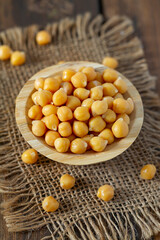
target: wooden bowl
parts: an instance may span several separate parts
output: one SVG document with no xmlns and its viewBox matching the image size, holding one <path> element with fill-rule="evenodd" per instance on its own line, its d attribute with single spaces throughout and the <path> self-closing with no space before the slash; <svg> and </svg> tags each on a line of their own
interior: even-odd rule
<svg viewBox="0 0 160 240">
<path fill-rule="evenodd" d="M 43 137 L 38 137 L 34 136 L 31 130 L 31 121 L 28 117 L 27 113 L 29 108 L 33 105 L 31 98 L 31 96 L 34 91 L 34 83 L 35 79 L 42 77 L 46 78 L 52 76 L 59 74 L 66 68 L 71 68 L 77 70 L 81 67 L 86 66 L 90 66 L 94 68 L 99 72 L 103 72 L 107 67 L 97 63 L 91 62 L 69 62 L 59 65 L 54 65 L 44 69 L 37 73 L 28 80 L 21 90 L 16 100 L 16 118 L 17 124 L 21 133 L 26 141 L 35 149 L 43 155 L 55 161 L 67 164 L 76 165 L 84 165 L 93 164 L 109 160 L 119 155 L 123 152 L 134 142 L 138 135 L 141 129 L 143 122 L 143 117 L 144 115 L 143 110 L 143 106 L 141 98 L 137 90 L 129 80 L 122 75 L 123 74 L 118 73 L 123 79 L 127 83 L 128 89 L 127 93 L 125 93 L 125 98 L 130 97 L 134 100 L 135 108 L 130 117 L 129 133 L 127 137 L 116 141 L 110 145 L 108 145 L 104 151 L 99 153 L 95 152 L 91 150 L 83 154 L 63 153 L 58 153 L 55 149 L 51 147 L 46 144 Z"/>
</svg>

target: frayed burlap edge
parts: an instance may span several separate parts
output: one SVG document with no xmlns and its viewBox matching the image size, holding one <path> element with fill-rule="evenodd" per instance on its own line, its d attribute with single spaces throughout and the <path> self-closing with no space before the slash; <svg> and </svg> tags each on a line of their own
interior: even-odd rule
<svg viewBox="0 0 160 240">
<path fill-rule="evenodd" d="M 37 193 L 32 192 L 32 186 L 28 184 L 26 180 L 24 180 L 24 174 L 21 170 L 14 155 L 8 134 L 6 126 L 7 117 L 1 103 L 0 112 L 0 155 L 1 159 L 0 172 L 0 192 L 5 194 L 10 194 L 11 198 L 1 204 L 3 211 L 2 210 L 9 232 L 19 232 L 33 229 L 37 229 L 46 226 L 48 227 L 49 222 L 44 221 L 42 216 L 36 216 L 38 203 L 34 204 L 32 200 Z M 160 230 L 160 208 L 157 203 L 156 207 L 150 204 L 146 207 L 138 207 L 134 210 L 129 208 L 124 212 L 110 213 L 101 212 L 96 215 L 83 218 L 71 225 L 64 221 L 64 231 L 59 233 L 59 237 L 55 238 L 55 232 L 60 229 L 57 229 L 48 236 L 44 237 L 43 240 L 52 238 L 53 239 L 70 239 L 74 240 L 79 239 L 93 239 L 91 240 L 104 239 L 115 240 L 117 239 L 136 240 L 136 235 L 135 226 L 141 233 L 143 239 L 149 239 L 153 234 L 157 234 Z M 58 23 L 47 25 L 46 29 L 52 34 L 53 42 L 56 43 L 59 41 L 75 39 L 81 40 L 99 36 L 101 39 L 105 39 L 109 34 L 113 34 L 120 29 L 116 28 L 112 30 L 112 26 L 117 22 L 121 22 L 122 26 L 127 28 L 128 34 L 134 33 L 131 21 L 125 17 L 114 17 L 105 22 L 103 22 L 102 16 L 98 16 L 91 21 L 90 14 L 86 14 L 83 16 L 77 16 L 76 20 L 69 19 L 65 19 Z M 155 78 L 150 76 L 148 72 L 148 78 L 136 85 L 141 89 L 143 88 L 141 95 L 144 101 L 145 111 L 146 116 L 144 127 L 145 128 L 149 129 L 150 134 L 149 138 L 150 142 L 150 147 L 155 157 L 159 157 L 159 149 L 160 125 L 159 127 L 160 116 L 159 112 L 160 108 L 160 103 L 157 94 L 154 92 L 155 88 Z M 19 28 L 10 29 L 4 32 L 0 33 L 0 37 L 1 41 L 10 43 L 11 39 L 15 39 L 19 48 L 26 42 L 26 49 L 30 44 L 34 48 L 35 40 L 35 34 L 39 28 L 38 26 L 31 26 L 23 29 Z M 141 48 L 137 54 L 140 58 L 144 58 L 144 54 Z M 135 36 L 134 41 L 135 46 L 140 47 L 140 42 Z M 28 213 L 29 208 L 33 209 L 32 214 Z M 145 69 L 147 69 L 147 65 L 144 61 L 143 65 Z M 127 49 L 128 43 L 124 43 Z M 20 187 L 23 183 L 23 189 Z"/>
</svg>

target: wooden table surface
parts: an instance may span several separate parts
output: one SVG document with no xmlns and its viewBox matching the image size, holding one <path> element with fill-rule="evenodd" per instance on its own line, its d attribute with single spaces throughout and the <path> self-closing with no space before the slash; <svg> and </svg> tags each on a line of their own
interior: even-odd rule
<svg viewBox="0 0 160 240">
<path fill-rule="evenodd" d="M 64 17 L 68 16 L 72 16 L 89 11 L 94 16 L 99 13 L 103 14 L 106 18 L 110 17 L 114 15 L 126 15 L 130 17 L 133 21 L 138 35 L 141 38 L 151 74 L 157 77 L 157 91 L 160 95 L 160 44 L 160 0 L 100 0 L 102 1 L 96 0 L 49 0 L 0 0 L 0 31 L 1 31 L 14 26 L 25 26 L 36 23 L 43 26 L 49 22 L 56 21 Z M 9 234 L 6 228 L 5 223 L 1 215 L 0 216 L 0 240 L 40 240 L 43 236 L 47 235 L 46 230 L 41 230 L 37 232 L 17 233 L 13 233 Z M 156 240 L 160 239 L 160 236 L 155 237 Z M 138 240 L 142 240 L 139 237 Z M 0 201 L 1 203 L 1 196 Z"/>
</svg>

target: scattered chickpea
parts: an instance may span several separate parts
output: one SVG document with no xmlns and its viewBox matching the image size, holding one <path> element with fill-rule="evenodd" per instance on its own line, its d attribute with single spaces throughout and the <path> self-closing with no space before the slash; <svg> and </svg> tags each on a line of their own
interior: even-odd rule
<svg viewBox="0 0 160 240">
<path fill-rule="evenodd" d="M 62 80 L 66 82 L 71 82 L 71 77 L 77 73 L 73 70 L 71 69 L 65 69 L 62 74 Z"/>
<path fill-rule="evenodd" d="M 129 125 L 130 124 L 130 120 L 129 116 L 125 113 L 117 115 L 117 121 L 120 117 L 121 118 Z"/>
<path fill-rule="evenodd" d="M 99 72 L 95 72 L 97 73 L 96 80 L 100 82 L 101 84 L 104 83 L 102 74 Z"/>
<path fill-rule="evenodd" d="M 118 91 L 118 89 L 111 83 L 105 83 L 101 86 L 103 86 L 103 95 L 105 96 L 109 96 L 113 97 Z"/>
<path fill-rule="evenodd" d="M 82 106 L 87 107 L 88 107 L 89 110 L 91 110 L 91 107 L 94 101 L 93 99 L 89 98 L 86 99 L 82 102 Z"/>
<path fill-rule="evenodd" d="M 93 150 L 97 152 L 102 152 L 105 148 L 107 145 L 108 141 L 103 139 L 103 138 L 97 136 L 92 138 L 91 138 L 89 142 L 90 145 L 92 149 Z"/>
<path fill-rule="evenodd" d="M 68 122 L 63 122 L 58 125 L 58 130 L 59 134 L 63 137 L 67 137 L 71 135 L 72 133 L 72 128 L 70 123 Z"/>
<path fill-rule="evenodd" d="M 108 109 L 108 105 L 106 101 L 102 100 L 98 100 L 94 102 L 91 107 L 91 110 L 93 117 L 95 116 L 104 114 L 107 110 Z"/>
<path fill-rule="evenodd" d="M 54 143 L 57 138 L 60 138 L 60 134 L 58 132 L 49 130 L 49 132 L 48 130 L 46 134 L 45 135 L 45 142 L 50 146 L 54 147 Z"/>
<path fill-rule="evenodd" d="M 92 134 L 88 135 L 87 135 L 82 138 L 82 140 L 84 140 L 87 144 L 87 150 L 91 148 L 89 144 L 90 139 L 94 137 L 94 135 Z"/>
<path fill-rule="evenodd" d="M 34 86 L 36 90 L 43 89 L 44 89 L 44 78 L 39 78 L 35 80 L 34 85 Z"/>
<path fill-rule="evenodd" d="M 97 117 L 92 117 L 89 121 L 89 131 L 100 132 L 106 127 L 106 123 L 102 118 L 101 116 L 95 116 Z"/>
<path fill-rule="evenodd" d="M 88 134 L 88 127 L 86 123 L 79 121 L 74 121 L 73 124 L 73 132 L 77 137 L 81 137 L 81 138 Z"/>
<path fill-rule="evenodd" d="M 114 99 L 120 98 L 124 99 L 123 95 L 121 93 L 117 93 L 114 97 Z"/>
<path fill-rule="evenodd" d="M 112 108 L 113 101 L 114 99 L 110 96 L 105 96 L 107 97 L 103 97 L 103 101 L 104 100 L 107 102 L 109 110 L 111 108 Z"/>
<path fill-rule="evenodd" d="M 41 30 L 43 31 L 39 31 L 36 35 L 36 41 L 38 45 L 45 45 L 50 43 L 51 41 L 51 35 L 45 30 Z"/>
<path fill-rule="evenodd" d="M 53 95 L 53 98 L 52 98 L 54 105 L 59 106 L 64 105 L 62 104 L 66 103 L 67 99 L 67 95 L 63 88 L 60 88 L 60 89 L 56 91 Z"/>
<path fill-rule="evenodd" d="M 107 69 L 105 70 L 104 70 L 103 74 L 103 78 L 105 82 L 109 83 L 113 83 L 118 77 L 118 75 L 116 71 L 112 69 Z"/>
<path fill-rule="evenodd" d="M 73 111 L 78 107 L 81 105 L 81 101 L 79 100 L 80 99 L 74 96 L 68 96 L 67 99 L 66 106 L 68 107 Z"/>
<path fill-rule="evenodd" d="M 114 82 L 114 86 L 118 89 L 119 93 L 124 94 L 127 90 L 127 85 L 125 81 L 120 77 L 118 77 Z"/>
<path fill-rule="evenodd" d="M 68 137 L 66 138 L 68 138 L 71 143 L 76 137 L 74 134 L 72 134 Z"/>
<path fill-rule="evenodd" d="M 108 144 L 110 144 L 114 142 L 114 136 L 111 130 L 106 128 L 106 129 L 103 130 L 98 136 L 108 141 Z"/>
<path fill-rule="evenodd" d="M 44 82 L 44 90 L 47 90 L 53 93 L 57 91 L 59 89 L 60 85 L 59 81 L 56 81 L 58 80 L 52 77 L 48 77 L 50 78 L 46 78 Z"/>
<path fill-rule="evenodd" d="M 61 176 L 60 181 L 60 185 L 62 188 L 67 190 L 72 188 L 73 186 L 74 188 L 75 182 L 75 178 L 72 176 L 68 174 L 63 174 L 65 175 Z"/>
<path fill-rule="evenodd" d="M 42 109 L 42 112 L 44 116 L 48 116 L 52 114 L 57 114 L 57 107 L 51 104 L 49 104 L 45 105 Z"/>
<path fill-rule="evenodd" d="M 46 126 L 48 129 L 56 131 L 58 127 L 59 122 L 58 118 L 55 114 L 51 114 L 51 115 L 45 117 L 44 121 Z"/>
<path fill-rule="evenodd" d="M 23 65 L 25 63 L 26 59 L 25 53 L 24 52 L 16 51 L 12 53 L 11 58 L 10 60 L 12 65 L 15 66 Z"/>
<path fill-rule="evenodd" d="M 54 212 L 59 208 L 59 204 L 57 200 L 51 196 L 48 196 L 47 198 L 46 196 L 42 203 L 42 208 L 47 212 Z"/>
<path fill-rule="evenodd" d="M 96 78 L 97 74 L 94 69 L 95 68 L 90 67 L 87 67 L 83 68 L 82 72 L 87 76 L 87 80 L 90 81 L 92 81 Z"/>
<path fill-rule="evenodd" d="M 39 90 L 36 96 L 36 103 L 41 106 L 43 107 L 44 106 L 50 103 L 51 103 L 52 99 L 52 93 L 49 91 L 45 90 L 41 90 L 40 92 Z"/>
<path fill-rule="evenodd" d="M 33 93 L 31 97 L 33 102 L 35 103 L 33 104 L 37 104 L 37 101 L 36 101 L 38 93 L 40 92 L 37 91 Z"/>
<path fill-rule="evenodd" d="M 121 118 L 120 118 L 113 124 L 112 129 L 112 131 L 115 137 L 118 138 L 122 138 L 127 136 L 129 131 L 128 124 Z"/>
<path fill-rule="evenodd" d="M 29 148 L 31 149 L 27 149 L 26 152 L 25 150 L 21 156 L 23 162 L 29 164 L 33 164 L 37 162 L 38 158 L 38 154 L 36 150 L 32 148 Z"/>
<path fill-rule="evenodd" d="M 151 164 L 146 164 L 148 165 L 143 166 L 140 173 L 140 177 L 143 179 L 150 180 L 153 178 L 154 178 L 154 177 L 156 173 L 156 169 L 155 165 Z"/>
<path fill-rule="evenodd" d="M 69 148 L 70 144 L 70 142 L 68 138 L 57 138 L 54 143 L 55 147 L 56 150 L 61 153 L 67 152 Z"/>
<path fill-rule="evenodd" d="M 111 57 L 105 57 L 102 62 L 102 64 L 110 68 L 114 69 L 118 67 L 118 62 L 115 58 Z"/>
<path fill-rule="evenodd" d="M 102 186 L 98 189 L 97 196 L 97 197 L 105 201 L 110 201 L 114 196 L 114 189 L 111 185 L 107 185 L 107 184 Z"/>
<path fill-rule="evenodd" d="M 126 100 L 124 99 L 118 98 L 114 100 L 113 103 L 113 110 L 114 112 L 119 114 L 124 113 L 127 111 L 128 104 Z"/>
<path fill-rule="evenodd" d="M 35 120 L 40 120 L 41 119 L 43 115 L 42 114 L 42 107 L 37 105 L 33 105 L 29 110 L 28 113 L 28 117 Z"/>
<path fill-rule="evenodd" d="M 82 101 L 88 98 L 88 97 L 90 93 L 90 91 L 84 88 L 78 88 L 74 90 L 73 95 L 78 98 Z"/>
<path fill-rule="evenodd" d="M 128 98 L 127 101 L 128 106 L 126 112 L 126 114 L 130 115 L 133 111 L 134 109 L 134 103 L 132 99 L 130 98 Z"/>
<path fill-rule="evenodd" d="M 73 114 L 70 108 L 66 106 L 62 106 L 58 108 L 57 115 L 60 121 L 68 121 L 72 119 L 73 118 Z"/>
<path fill-rule="evenodd" d="M 34 135 L 40 137 L 44 135 L 47 129 L 46 128 L 45 123 L 40 120 L 36 120 L 32 121 L 32 131 Z"/>
<path fill-rule="evenodd" d="M 99 81 L 96 80 L 88 82 L 87 87 L 85 87 L 89 90 L 92 88 L 99 86 L 101 86 L 101 83 Z"/>
<path fill-rule="evenodd" d="M 87 121 L 90 117 L 89 109 L 87 107 L 79 106 L 81 107 L 77 107 L 74 112 L 74 116 L 77 120 L 82 121 Z"/>
<path fill-rule="evenodd" d="M 62 89 L 63 88 L 67 95 L 71 95 L 73 91 L 73 85 L 69 82 L 62 82 L 61 85 Z"/>
<path fill-rule="evenodd" d="M 101 100 L 103 96 L 103 86 L 99 86 L 92 88 L 90 91 L 90 98 L 92 98 L 94 100 Z"/>
<path fill-rule="evenodd" d="M 82 88 L 86 87 L 87 83 L 87 78 L 85 74 L 81 72 L 78 72 L 71 77 L 71 81 L 74 87 L 77 88 Z"/>
<path fill-rule="evenodd" d="M 110 109 L 108 109 L 102 116 L 103 119 L 108 123 L 113 123 L 116 119 L 116 115 L 114 111 Z"/>
<path fill-rule="evenodd" d="M 0 45 L 0 60 L 6 60 L 10 59 L 12 52 L 11 48 L 10 47 L 6 45 L 2 45 L 1 47 Z"/>
<path fill-rule="evenodd" d="M 76 154 L 81 154 L 85 152 L 86 152 L 87 148 L 87 144 L 86 141 L 82 140 L 84 139 L 77 138 L 75 139 L 71 142 L 70 148 L 71 152 L 75 153 Z"/>
</svg>

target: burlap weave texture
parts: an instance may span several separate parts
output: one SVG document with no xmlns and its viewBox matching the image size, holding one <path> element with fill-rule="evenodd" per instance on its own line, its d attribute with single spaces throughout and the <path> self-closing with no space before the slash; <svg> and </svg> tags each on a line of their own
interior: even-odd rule
<svg viewBox="0 0 160 240">
<path fill-rule="evenodd" d="M 35 35 L 39 28 L 38 26 L 32 26 L 24 29 L 16 28 L 0 33 L 0 42 L 11 46 L 14 50 L 18 49 L 26 51 L 27 57 L 27 63 L 20 67 L 12 67 L 9 62 L 0 62 L 0 69 L 1 100 L 0 109 L 0 141 L 1 147 L 0 170 L 1 176 L 0 191 L 12 195 L 8 202 L 3 203 L 3 212 L 6 222 L 9 231 L 22 231 L 47 227 L 50 233 L 42 239 L 87 239 L 132 240 L 139 239 L 140 233 L 142 239 L 148 239 L 160 230 L 160 213 L 159 209 L 160 193 L 159 184 L 160 176 L 157 172 L 155 179 L 151 181 L 145 181 L 140 179 L 139 175 L 141 167 L 147 163 L 154 163 L 158 168 L 160 127 L 159 123 L 160 117 L 160 106 L 158 98 L 154 92 L 155 84 L 155 79 L 150 76 L 140 41 L 135 35 L 132 23 L 127 17 L 114 17 L 105 22 L 101 16 L 97 16 L 94 20 L 90 20 L 90 14 L 79 16 L 75 20 L 65 19 L 59 23 L 51 24 L 45 28 L 52 34 L 52 43 L 44 47 L 37 46 L 35 42 Z M 45 67 L 55 64 L 61 60 L 67 61 L 82 60 L 101 62 L 104 55 L 110 55 L 116 57 L 120 64 L 118 70 L 132 81 L 141 94 L 145 110 L 145 118 L 142 130 L 138 138 L 126 152 L 112 160 L 107 162 L 88 166 L 70 166 L 57 163 L 40 156 L 38 163 L 30 166 L 25 164 L 21 161 L 21 153 L 28 148 L 16 125 L 14 114 L 15 108 L 15 99 L 23 85 L 33 74 Z M 115 196 L 113 200 L 107 203 L 99 200 L 96 196 L 97 188 L 106 183 L 113 185 L 115 189 Z M 45 213 L 40 205 L 46 195 L 52 195 L 61 203 L 57 213 Z M 63 173 L 68 173 L 76 177 L 76 186 L 69 191 L 61 190 L 59 183 L 59 178 Z"/>
</svg>

